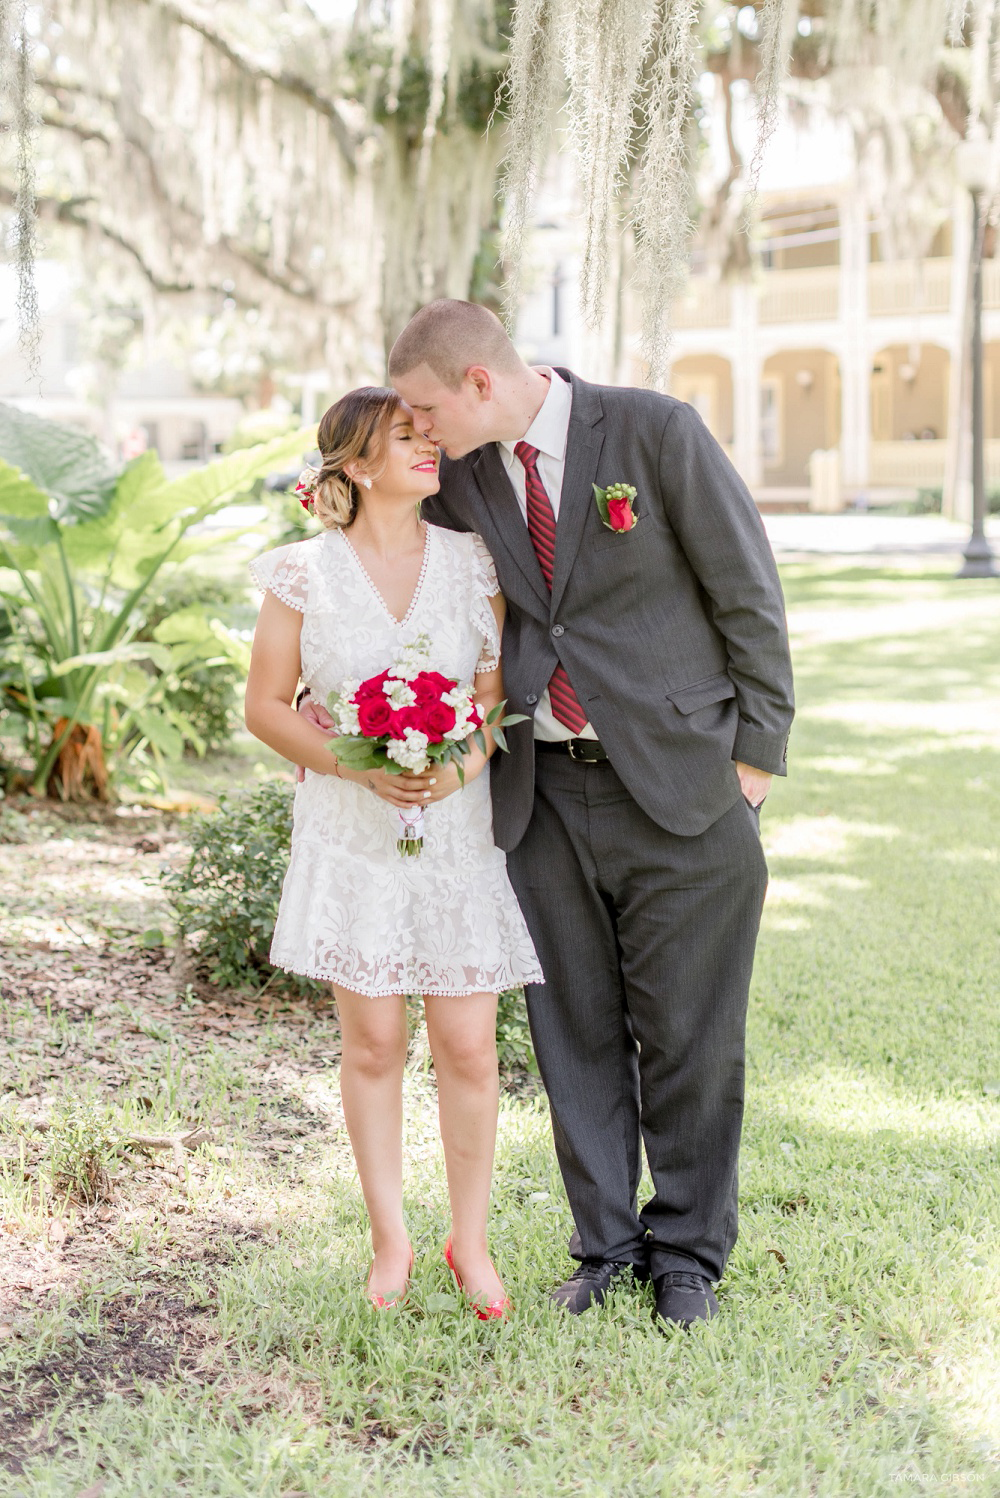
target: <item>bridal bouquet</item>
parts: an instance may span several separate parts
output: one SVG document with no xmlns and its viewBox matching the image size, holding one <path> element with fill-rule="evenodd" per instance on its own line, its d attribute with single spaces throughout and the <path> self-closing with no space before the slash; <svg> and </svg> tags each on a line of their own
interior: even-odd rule
<svg viewBox="0 0 1000 1498">
<path fill-rule="evenodd" d="M 362 682 L 343 682 L 339 691 L 329 695 L 327 706 L 336 726 L 337 736 L 330 745 L 343 765 L 356 770 L 379 769 L 391 774 L 421 774 L 433 764 L 455 763 L 460 783 L 464 784 L 463 757 L 471 751 L 470 739 L 485 753 L 484 718 L 473 698 L 473 688 L 429 668 L 428 639 L 423 634 L 403 649 L 393 666 Z M 399 826 L 398 851 L 414 856 L 422 850 L 424 809 L 416 806 L 398 810 Z M 525 719 L 521 714 L 503 717 L 503 701 L 490 710 L 485 719 L 499 748 L 507 750 L 503 727 Z"/>
</svg>

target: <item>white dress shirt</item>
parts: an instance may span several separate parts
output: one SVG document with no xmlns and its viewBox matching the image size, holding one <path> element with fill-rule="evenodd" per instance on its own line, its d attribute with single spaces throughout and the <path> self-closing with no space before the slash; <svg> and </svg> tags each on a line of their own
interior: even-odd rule
<svg viewBox="0 0 1000 1498">
<path fill-rule="evenodd" d="M 549 379 L 549 389 L 541 407 L 522 440 L 538 450 L 537 471 L 548 495 L 557 521 L 559 515 L 572 397 L 572 387 L 549 367 L 538 367 L 538 371 Z M 556 719 L 552 712 L 549 693 L 546 688 L 539 701 L 534 718 L 534 735 L 537 740 L 556 741 L 577 737 L 597 739 L 596 733 L 589 721 L 578 735 Z M 526 524 L 527 512 L 525 475 L 522 463 L 515 453 L 516 442 L 502 441 L 497 447 Z"/>
</svg>

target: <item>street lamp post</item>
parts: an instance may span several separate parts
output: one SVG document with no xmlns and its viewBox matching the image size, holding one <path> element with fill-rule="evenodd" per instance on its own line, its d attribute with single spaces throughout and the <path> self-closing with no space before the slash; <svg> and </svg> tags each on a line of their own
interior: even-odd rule
<svg viewBox="0 0 1000 1498">
<path fill-rule="evenodd" d="M 994 554 L 985 533 L 986 501 L 984 453 L 983 351 L 982 332 L 982 266 L 985 223 L 981 200 L 992 174 L 992 151 L 981 125 L 978 130 L 974 126 L 956 149 L 956 163 L 960 178 L 969 189 L 972 201 L 971 281 L 972 285 L 971 373 L 972 479 L 972 530 L 963 554 L 963 564 L 956 575 L 960 578 L 997 577 Z"/>
</svg>

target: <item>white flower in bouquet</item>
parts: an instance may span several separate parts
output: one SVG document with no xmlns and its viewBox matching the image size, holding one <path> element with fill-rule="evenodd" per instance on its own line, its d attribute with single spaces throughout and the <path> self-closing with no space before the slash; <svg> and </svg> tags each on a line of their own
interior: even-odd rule
<svg viewBox="0 0 1000 1498">
<path fill-rule="evenodd" d="M 360 685 L 360 681 L 345 681 L 337 694 L 328 699 L 328 708 L 337 725 L 338 731 L 341 735 L 353 735 L 361 733 L 356 704 L 352 701 L 354 694 Z"/>
<path fill-rule="evenodd" d="M 412 680 L 422 671 L 430 669 L 429 648 L 429 640 L 427 634 L 421 634 L 403 646 L 392 669 L 392 676 L 405 681 Z"/>
<path fill-rule="evenodd" d="M 403 739 L 389 739 L 386 748 L 386 755 L 404 768 L 416 773 L 422 772 L 426 766 L 427 760 L 426 752 L 429 741 L 428 736 L 421 731 L 406 727 Z"/>
<path fill-rule="evenodd" d="M 345 736 L 360 735 L 361 727 L 357 707 L 350 702 L 344 704 L 336 716 L 339 733 Z"/>
<path fill-rule="evenodd" d="M 395 710 L 408 706 L 412 706 L 416 701 L 416 695 L 413 689 L 403 680 L 390 679 L 383 684 L 383 691 L 387 697 L 391 707 Z"/>
</svg>

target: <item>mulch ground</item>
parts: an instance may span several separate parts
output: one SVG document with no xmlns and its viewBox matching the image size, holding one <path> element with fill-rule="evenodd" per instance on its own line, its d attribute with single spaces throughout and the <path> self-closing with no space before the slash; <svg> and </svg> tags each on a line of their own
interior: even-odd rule
<svg viewBox="0 0 1000 1498">
<path fill-rule="evenodd" d="M 51 1192 L 46 1130 L 54 1111 L 83 1092 L 109 1103 L 129 1094 L 141 1115 L 154 1107 L 151 1082 L 166 1053 L 183 1061 L 212 1046 L 222 1065 L 249 1076 L 256 1103 L 251 1136 L 240 1141 L 276 1182 L 294 1183 L 304 1147 L 313 1141 L 332 1147 L 336 1130 L 329 1114 L 304 1102 L 295 1083 L 340 1059 L 334 1006 L 269 988 L 255 995 L 214 988 L 188 957 L 163 947 L 146 950 L 135 944 L 150 916 L 141 901 L 157 902 L 156 861 L 182 855 L 185 846 L 167 818 L 137 830 L 118 819 L 61 811 L 45 818 L 46 838 L 0 844 L 4 904 L 18 913 L 47 909 L 54 929 L 49 939 L 21 939 L 0 948 L 0 1169 L 23 1190 L 0 1193 L 0 1467 L 16 1475 L 30 1458 L 59 1450 L 65 1416 L 95 1406 L 112 1394 L 138 1402 L 144 1387 L 181 1378 L 201 1384 L 219 1377 L 212 1318 L 213 1276 L 246 1242 L 275 1236 L 275 1219 L 266 1202 L 228 1191 L 210 1210 L 189 1200 L 188 1184 L 209 1168 L 196 1151 L 186 1151 L 178 1172 L 176 1150 L 130 1148 L 95 1203 Z M 231 1119 L 193 1116 L 184 1122 L 210 1142 L 216 1170 L 237 1124 Z M 93 913 L 110 893 L 124 903 L 129 928 L 95 933 Z M 124 1246 L 132 1224 L 155 1231 L 157 1246 L 130 1260 Z M 39 1326 L 56 1316 L 59 1336 L 39 1339 Z M 99 1332 L 83 1300 L 90 1295 L 100 1300 Z M 34 1359 L 27 1350 L 34 1341 L 49 1349 Z"/>
</svg>

